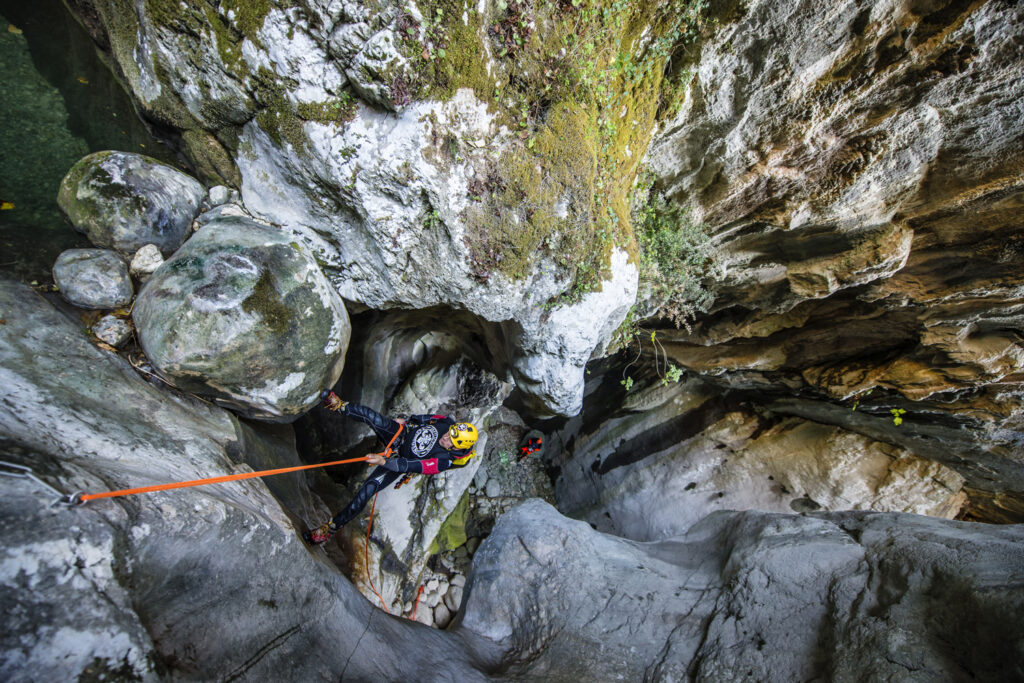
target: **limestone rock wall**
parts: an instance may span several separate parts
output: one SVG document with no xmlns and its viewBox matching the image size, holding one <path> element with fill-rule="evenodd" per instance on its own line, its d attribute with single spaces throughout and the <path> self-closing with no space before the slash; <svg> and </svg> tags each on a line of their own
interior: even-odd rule
<svg viewBox="0 0 1024 683">
<path fill-rule="evenodd" d="M 776 412 L 753 392 L 722 392 L 718 386 L 697 379 L 666 385 L 639 379 L 630 392 L 604 378 L 591 381 L 583 413 L 550 433 L 557 505 L 562 514 L 586 521 L 599 530 L 639 541 L 656 541 L 683 533 L 713 510 L 754 510 L 793 512 L 858 510 L 899 511 L 954 519 L 967 504 L 966 480 L 953 468 L 894 444 L 887 434 L 868 436 L 843 423 L 830 424 L 814 414 Z"/>
<path fill-rule="evenodd" d="M 694 56 L 689 91 L 677 116 L 666 123 L 648 151 L 663 188 L 709 227 L 718 261 L 718 280 L 706 283 L 716 297 L 709 313 L 698 319 L 691 332 L 664 333 L 668 355 L 691 371 L 715 377 L 723 386 L 775 393 L 786 400 L 825 400 L 814 412 L 875 438 L 899 413 L 904 430 L 890 429 L 885 440 L 955 467 L 989 496 L 1021 491 L 1022 319 L 1019 212 L 1024 195 L 1024 127 L 1022 123 L 1024 13 L 1016 2 L 754 2 L 739 4 Z M 827 405 L 857 408 L 858 416 L 841 417 Z"/>
<path fill-rule="evenodd" d="M 1023 597 L 1015 579 L 1023 561 L 1020 526 L 994 527 L 889 513 L 812 514 L 808 516 L 715 512 L 685 535 L 657 543 L 640 544 L 594 532 L 584 523 L 563 518 L 541 501 L 530 501 L 503 517 L 475 557 L 461 629 L 485 635 L 511 649 L 500 673 L 516 680 L 642 679 L 663 680 L 806 680 L 818 677 L 843 681 L 868 678 L 1001 679 L 1020 677 L 1021 626 L 1016 616 Z"/>
<path fill-rule="evenodd" d="M 205 175 L 240 188 L 246 207 L 268 221 L 292 231 L 314 251 L 340 293 L 350 301 L 377 309 L 440 307 L 475 318 L 474 327 L 490 328 L 489 341 L 504 343 L 486 348 L 490 371 L 516 382 L 539 414 L 571 414 L 581 407 L 584 362 L 606 345 L 634 302 L 639 274 L 622 245 L 608 252 L 601 284 L 574 305 L 556 299 L 570 290 L 574 273 L 562 265 L 580 256 L 554 253 L 542 244 L 528 251 L 517 273 L 483 272 L 471 259 L 470 215 L 477 211 L 483 184 L 493 184 L 495 158 L 524 142 L 488 103 L 466 87 L 444 99 L 409 100 L 408 87 L 417 74 L 396 47 L 402 36 L 428 43 L 428 32 L 464 30 L 462 25 L 442 29 L 426 20 L 419 9 L 388 2 L 372 6 L 322 1 L 212 8 L 203 3 L 154 2 L 129 12 L 117 0 L 81 0 L 75 4 L 102 45 L 106 45 L 144 114 L 170 128 Z M 570 187 L 556 201 L 552 221 L 562 221 L 559 232 L 592 232 L 591 216 L 569 211 Z M 495 8 L 466 9 L 471 30 L 484 35 Z M 487 214 L 482 218 L 506 231 L 520 218 Z"/>
</svg>

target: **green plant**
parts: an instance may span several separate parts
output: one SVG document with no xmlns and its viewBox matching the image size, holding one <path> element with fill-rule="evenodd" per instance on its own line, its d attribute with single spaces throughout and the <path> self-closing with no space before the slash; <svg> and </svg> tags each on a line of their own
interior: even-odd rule
<svg viewBox="0 0 1024 683">
<path fill-rule="evenodd" d="M 670 383 L 678 382 L 682 377 L 683 369 L 670 362 L 666 351 L 657 336 L 657 331 L 651 331 L 650 340 L 654 351 L 655 363 L 655 371 L 659 378 L 662 386 L 666 386 Z M 629 342 L 637 341 L 637 356 L 623 368 L 620 384 L 624 387 L 626 392 L 630 391 L 634 384 L 633 378 L 627 374 L 629 368 L 638 361 L 643 352 L 643 338 L 638 327 Z"/>
<path fill-rule="evenodd" d="M 706 311 L 713 298 L 704 288 L 702 282 L 713 266 L 709 245 L 709 236 L 705 228 L 691 220 L 686 209 L 676 203 L 668 201 L 662 194 L 649 188 L 646 200 L 634 211 L 634 224 L 638 239 L 641 285 L 649 296 L 657 303 L 660 315 L 671 320 L 676 326 L 689 328 L 689 323 L 697 313 Z"/>
<path fill-rule="evenodd" d="M 893 417 L 893 421 L 894 425 L 899 426 L 903 421 L 902 415 L 906 413 L 906 409 L 897 408 L 893 408 L 889 410 Z"/>
</svg>

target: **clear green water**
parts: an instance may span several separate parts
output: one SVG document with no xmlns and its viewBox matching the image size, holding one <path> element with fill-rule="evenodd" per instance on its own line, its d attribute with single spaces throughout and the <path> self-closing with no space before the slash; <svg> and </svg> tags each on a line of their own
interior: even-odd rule
<svg viewBox="0 0 1024 683">
<path fill-rule="evenodd" d="M 76 161 L 91 152 L 108 149 L 139 152 L 182 167 L 173 153 L 152 137 L 135 112 L 127 95 L 100 58 L 92 40 L 58 0 L 0 0 L 0 201 L 14 206 L 0 211 L 0 273 L 28 281 L 49 282 L 52 264 L 63 249 L 90 246 L 84 237 L 75 232 L 56 205 L 56 198 L 61 179 Z"/>
</svg>

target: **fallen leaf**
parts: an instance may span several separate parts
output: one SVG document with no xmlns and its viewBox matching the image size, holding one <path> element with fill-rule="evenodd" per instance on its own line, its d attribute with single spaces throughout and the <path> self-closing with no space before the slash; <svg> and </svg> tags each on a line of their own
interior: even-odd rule
<svg viewBox="0 0 1024 683">
<path fill-rule="evenodd" d="M 89 82 L 86 78 L 82 77 L 78 77 L 77 80 L 80 83 L 85 84 L 89 84 Z"/>
<path fill-rule="evenodd" d="M 103 349 L 116 353 L 118 349 L 104 342 L 96 342 L 96 346 Z"/>
<path fill-rule="evenodd" d="M 23 32 L 22 30 L 12 24 L 9 24 L 7 29 L 9 33 L 16 34 L 22 34 Z"/>
<path fill-rule="evenodd" d="M 0 319 L 0 325 L 6 325 L 7 323 L 6 319 Z"/>
<path fill-rule="evenodd" d="M 15 208 L 15 204 L 12 202 L 4 201 L 0 203 L 0 210 L 10 210 Z"/>
</svg>

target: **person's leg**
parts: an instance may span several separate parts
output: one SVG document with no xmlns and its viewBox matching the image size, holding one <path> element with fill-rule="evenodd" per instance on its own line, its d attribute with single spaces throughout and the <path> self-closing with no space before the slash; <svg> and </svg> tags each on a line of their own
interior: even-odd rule
<svg viewBox="0 0 1024 683">
<path fill-rule="evenodd" d="M 396 480 L 402 474 L 387 469 L 382 466 L 377 466 L 362 485 L 348 505 L 336 514 L 332 520 L 335 527 L 340 528 L 360 513 L 373 496 Z"/>
<path fill-rule="evenodd" d="M 360 488 L 350 502 L 329 521 L 314 529 L 307 530 L 303 535 L 306 541 L 314 545 L 319 545 L 330 539 L 337 530 L 357 516 L 376 493 L 397 479 L 401 473 L 391 471 L 381 466 L 377 466 Z"/>
<path fill-rule="evenodd" d="M 357 404 L 349 403 L 345 406 L 344 415 L 351 418 L 369 425 L 379 439 L 386 445 L 393 438 L 399 427 L 399 423 L 392 419 L 384 416 L 370 408 Z"/>
</svg>

